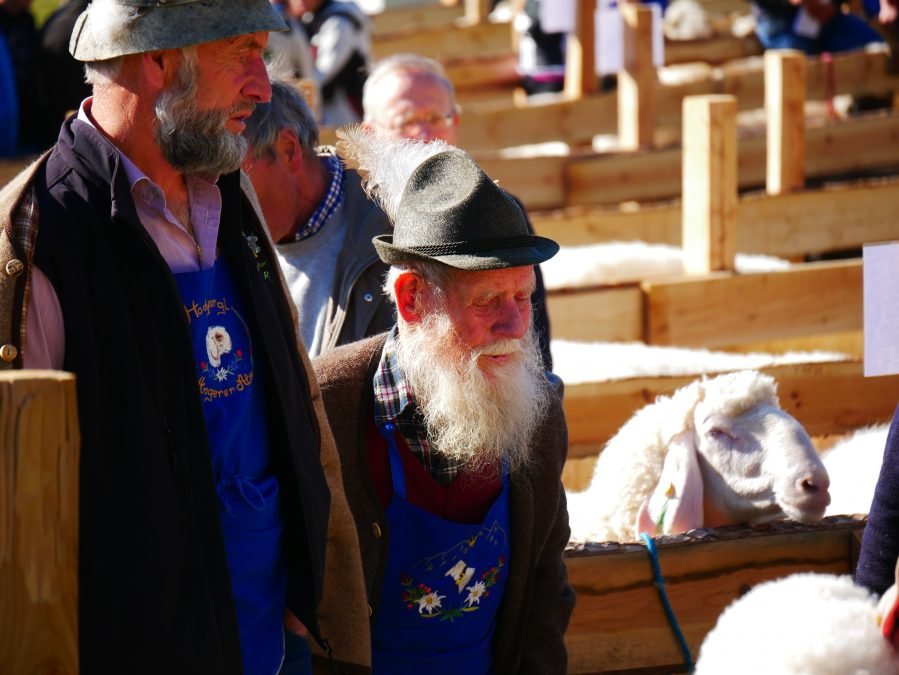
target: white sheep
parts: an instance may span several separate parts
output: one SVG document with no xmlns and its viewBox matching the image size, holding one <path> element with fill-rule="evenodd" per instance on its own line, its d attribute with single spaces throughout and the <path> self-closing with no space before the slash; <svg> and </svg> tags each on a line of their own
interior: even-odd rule
<svg viewBox="0 0 899 675">
<path fill-rule="evenodd" d="M 823 574 L 800 573 L 760 584 L 727 607 L 701 645 L 694 675 L 866 675 L 899 675 L 899 658 L 895 644 L 896 586 L 889 590 L 879 602 L 876 596 L 853 583 L 851 577 Z"/>
<path fill-rule="evenodd" d="M 637 411 L 610 440 L 599 457 L 590 486 L 584 492 L 568 494 L 571 541 L 635 541 L 643 530 L 652 535 L 681 532 L 699 527 L 741 523 L 757 523 L 783 516 L 802 522 L 814 522 L 821 518 L 829 501 L 827 473 L 802 425 L 779 407 L 774 378 L 750 369 L 695 381 Z"/>
<path fill-rule="evenodd" d="M 634 282 L 655 277 L 684 274 L 684 255 L 682 247 L 665 244 L 651 244 L 640 241 L 614 241 L 578 246 L 563 246 L 553 258 L 540 264 L 546 290 L 552 290 Z M 741 273 L 784 270 L 790 267 L 789 261 L 771 256 L 738 253 L 735 258 L 735 269 Z"/>
<path fill-rule="evenodd" d="M 553 371 L 568 385 L 584 382 L 595 382 L 617 380 L 632 377 L 684 375 L 700 375 L 708 373 L 762 368 L 782 364 L 844 361 L 852 357 L 846 354 L 822 350 L 775 353 L 754 352 L 744 353 L 717 351 L 699 348 L 653 345 L 637 342 L 579 342 L 560 339 L 553 339 L 551 345 L 554 366 Z"/>
<path fill-rule="evenodd" d="M 873 499 L 874 492 L 879 475 L 890 424 L 882 424 L 862 428 L 857 430 L 822 453 L 821 458 L 831 478 L 831 502 L 825 513 L 826 516 L 842 514 L 867 514 Z"/>
</svg>

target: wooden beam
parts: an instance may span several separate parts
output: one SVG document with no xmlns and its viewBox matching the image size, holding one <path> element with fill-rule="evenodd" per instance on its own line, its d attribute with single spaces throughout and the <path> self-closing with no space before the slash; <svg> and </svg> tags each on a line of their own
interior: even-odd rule
<svg viewBox="0 0 899 675">
<path fill-rule="evenodd" d="M 779 522 L 753 528 L 742 526 L 702 530 L 701 539 L 685 535 L 659 538 L 656 545 L 669 599 L 695 659 L 700 644 L 724 608 L 754 584 L 799 572 L 851 574 L 853 569 L 854 536 L 864 528 L 864 520 L 837 515 L 812 526 Z M 568 672 L 580 674 L 604 672 L 682 672 L 683 661 L 658 595 L 646 550 L 642 544 L 589 544 L 566 552 L 569 580 L 579 598 L 565 636 L 568 653 Z"/>
<path fill-rule="evenodd" d="M 640 341 L 643 337 L 643 302 L 641 290 L 635 285 L 624 285 L 602 289 L 554 292 L 550 294 L 547 308 L 554 337 L 571 340 L 594 341 Z"/>
<path fill-rule="evenodd" d="M 0 373 L 0 540 L 0 615 L 4 629 L 0 635 L 0 673 L 49 672 L 74 675 L 78 672 L 77 609 L 79 434 L 77 416 L 75 381 L 73 375 L 52 371 L 17 371 Z"/>
<path fill-rule="evenodd" d="M 373 34 L 376 38 L 381 34 L 387 34 L 404 30 L 417 30 L 434 26 L 445 26 L 453 23 L 464 16 L 465 9 L 460 2 L 450 6 L 434 3 L 432 4 L 390 8 L 371 16 L 373 27 Z"/>
<path fill-rule="evenodd" d="M 805 54 L 794 50 L 769 50 L 764 55 L 765 77 L 765 93 L 767 144 L 767 168 L 766 189 L 769 194 L 778 194 L 803 189 L 805 181 L 805 121 L 806 79 Z"/>
<path fill-rule="evenodd" d="M 569 186 L 565 199 L 550 205 L 545 198 L 537 204 L 528 203 L 527 194 L 522 194 L 525 205 L 531 208 L 560 208 L 566 206 L 598 204 L 613 204 L 628 201 L 647 201 L 667 199 L 679 196 L 681 189 L 681 152 L 677 148 L 650 152 L 598 154 L 574 157 L 566 166 L 564 182 Z M 899 146 L 899 115 L 890 115 L 858 117 L 806 130 L 806 174 L 808 178 L 818 178 L 854 172 L 895 168 L 899 163 L 895 148 Z M 766 161 L 765 137 L 757 136 L 738 140 L 738 185 L 743 190 L 760 187 L 765 184 Z M 503 178 L 503 166 L 495 165 L 495 178 Z M 533 163 L 538 166 L 544 158 L 534 158 Z M 515 171 L 524 172 L 523 166 L 518 165 Z"/>
<path fill-rule="evenodd" d="M 808 263 L 782 271 L 737 275 L 724 272 L 673 280 L 643 281 L 642 287 L 645 294 L 646 326 L 644 341 L 649 344 L 707 347 L 722 347 L 751 342 L 860 329 L 862 324 L 862 263 L 858 259 L 833 263 Z"/>
<path fill-rule="evenodd" d="M 493 55 L 507 56 L 512 53 L 512 28 L 510 22 L 485 22 L 467 23 L 460 22 L 447 25 L 428 27 L 417 27 L 386 34 L 375 35 L 372 40 L 372 53 L 375 60 L 397 53 L 413 53 L 439 60 L 451 58 L 467 54 L 482 56 Z"/>
<path fill-rule="evenodd" d="M 463 111 L 460 126 L 459 145 L 474 153 L 492 149 L 555 140 L 578 144 L 590 141 L 595 134 L 617 134 L 617 92 L 591 94 L 578 100 L 563 99 L 530 103 L 525 107 L 511 107 L 511 92 L 506 92 L 506 105 L 487 105 L 479 103 Z M 764 76 L 762 59 L 754 59 L 714 70 L 708 79 L 671 85 L 657 83 L 654 94 L 657 135 L 673 136 L 673 140 L 679 139 L 682 125 L 682 101 L 686 96 L 725 93 L 736 95 L 739 111 L 756 110 L 764 107 Z M 834 55 L 832 66 L 827 66 L 818 58 L 809 58 L 807 72 L 807 100 L 824 100 L 828 94 L 826 86 L 828 68 L 832 68 L 836 89 L 833 93 L 854 95 L 899 90 L 899 77 L 886 72 L 887 59 L 884 53 L 854 52 Z M 484 87 L 489 81 L 488 75 L 480 75 L 479 84 Z M 451 81 L 460 86 L 451 73 Z M 510 70 L 514 72 L 514 58 L 512 62 Z M 500 135 L 492 133 L 501 128 Z"/>
<path fill-rule="evenodd" d="M 886 241 L 899 238 L 895 215 L 899 210 L 899 178 L 836 185 L 783 195 L 768 196 L 759 193 L 743 196 L 737 201 L 737 251 L 789 258 L 859 247 L 868 242 Z M 667 204 L 630 205 L 626 208 L 602 206 L 590 207 L 573 207 L 552 211 L 530 211 L 529 216 L 537 233 L 554 239 L 562 245 L 573 246 L 612 241 L 640 241 L 681 246 L 681 204 L 672 202 Z"/>
<path fill-rule="evenodd" d="M 465 16 L 466 21 L 473 23 L 486 22 L 491 11 L 492 5 L 491 0 L 464 0 Z"/>
<path fill-rule="evenodd" d="M 578 99 L 585 95 L 591 94 L 597 90 L 595 46 L 595 22 L 596 0 L 582 0 L 576 4 L 574 31 L 567 36 L 566 44 L 564 93 L 568 98 Z"/>
<path fill-rule="evenodd" d="M 733 96 L 721 95 L 717 96 L 689 97 L 684 100 L 683 199 L 682 243 L 684 258 L 684 270 L 689 274 L 700 274 L 712 271 L 733 270 L 736 250 L 737 160 L 736 102 Z"/>
<path fill-rule="evenodd" d="M 717 35 L 710 38 L 693 40 L 665 40 L 665 65 L 699 62 L 715 65 L 738 59 L 759 55 L 763 54 L 763 49 L 755 36 L 738 37 L 731 35 Z"/>
<path fill-rule="evenodd" d="M 542 157 L 538 163 L 529 158 L 509 158 L 501 159 L 479 158 L 478 163 L 488 176 L 495 180 L 507 191 L 513 194 L 526 203 L 529 208 L 552 208 L 565 200 L 564 170 L 568 157 Z"/>
<path fill-rule="evenodd" d="M 623 68 L 618 74 L 618 127 L 619 145 L 623 151 L 652 147 L 655 122 L 654 93 L 656 86 L 656 69 L 653 62 L 653 12 L 649 6 L 626 2 L 619 4 L 623 27 Z"/>
<path fill-rule="evenodd" d="M 867 425 L 890 422 L 899 397 L 899 376 L 865 378 L 861 360 L 852 361 L 780 365 L 760 369 L 777 379 L 780 402 L 783 408 L 801 422 L 811 436 L 820 436 L 843 433 Z M 574 451 L 579 446 L 594 450 L 605 444 L 636 411 L 663 395 L 668 395 L 700 376 L 650 376 L 600 382 L 566 384 L 563 404 L 568 428 L 569 444 L 572 448 L 569 457 L 585 456 L 584 452 Z"/>
</svg>

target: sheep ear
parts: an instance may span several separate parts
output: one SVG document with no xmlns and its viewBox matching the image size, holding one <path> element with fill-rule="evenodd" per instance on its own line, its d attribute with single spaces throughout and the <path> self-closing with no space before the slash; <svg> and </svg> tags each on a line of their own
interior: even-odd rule
<svg viewBox="0 0 899 675">
<path fill-rule="evenodd" d="M 669 445 L 659 480 L 650 496 L 642 503 L 637 516 L 637 537 L 642 531 L 652 535 L 678 533 L 703 526 L 703 486 L 701 472 L 693 439 L 693 430 L 687 430 L 676 436 Z"/>
</svg>

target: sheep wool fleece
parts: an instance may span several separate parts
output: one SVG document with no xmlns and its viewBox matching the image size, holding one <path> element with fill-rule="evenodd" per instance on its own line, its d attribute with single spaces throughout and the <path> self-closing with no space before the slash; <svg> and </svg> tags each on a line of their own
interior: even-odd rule
<svg viewBox="0 0 899 675">
<path fill-rule="evenodd" d="M 567 509 L 561 474 L 567 452 L 567 430 L 560 401 L 554 395 L 550 408 L 533 441 L 532 463 L 529 469 L 512 474 L 510 483 L 511 550 L 507 583 L 499 612 L 494 640 L 492 673 L 566 673 L 567 658 L 563 637 L 576 600 L 569 583 L 563 553 L 569 537 Z M 377 498 L 368 471 L 365 438 L 371 423 L 374 402 L 373 379 L 386 339 L 386 333 L 362 341 L 340 347 L 313 360 L 328 418 L 334 421 L 333 429 L 342 464 L 345 489 L 357 527 L 369 600 L 375 614 L 385 569 L 389 535 L 385 513 Z"/>
<path fill-rule="evenodd" d="M 170 270 L 139 221 L 116 148 L 92 128 L 71 119 L 64 124 L 55 147 L 0 191 L 0 292 L 0 344 L 4 345 L 3 368 L 22 367 L 22 352 L 28 345 L 24 328 L 32 266 L 37 265 L 55 287 L 65 324 L 65 369 L 76 374 L 81 440 L 79 506 L 79 663 L 82 673 L 241 674 L 238 634 L 191 339 L 181 298 Z M 365 612 L 346 609 L 366 606 L 356 532 L 341 484 L 339 461 L 314 377 L 296 333 L 296 320 L 254 192 L 245 176 L 234 172 L 219 179 L 223 207 L 218 243 L 219 256 L 227 262 L 245 305 L 257 365 L 265 374 L 272 471 L 280 483 L 285 530 L 282 541 L 288 563 L 287 605 L 314 634 L 325 639 L 345 672 L 367 672 L 370 662 Z"/>
</svg>

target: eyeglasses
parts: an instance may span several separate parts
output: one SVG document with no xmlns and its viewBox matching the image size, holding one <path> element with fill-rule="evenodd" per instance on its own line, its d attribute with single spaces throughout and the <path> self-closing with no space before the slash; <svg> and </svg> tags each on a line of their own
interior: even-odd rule
<svg viewBox="0 0 899 675">
<path fill-rule="evenodd" d="M 412 134 L 426 127 L 430 129 L 445 129 L 451 127 L 455 120 L 455 113 L 448 113 L 446 114 L 436 113 L 428 116 L 417 116 L 411 115 L 395 118 L 388 124 L 382 125 L 390 131 L 396 134 Z"/>
</svg>

